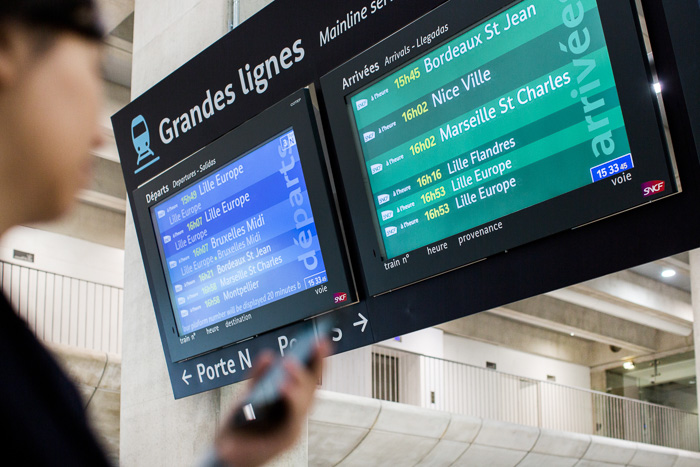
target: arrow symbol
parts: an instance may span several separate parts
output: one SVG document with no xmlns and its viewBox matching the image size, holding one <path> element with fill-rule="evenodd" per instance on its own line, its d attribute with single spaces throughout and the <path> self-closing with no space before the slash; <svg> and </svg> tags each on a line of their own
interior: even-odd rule
<svg viewBox="0 0 700 467">
<path fill-rule="evenodd" d="M 188 379 L 192 378 L 192 375 L 188 375 L 185 368 L 185 370 L 183 370 L 183 374 L 182 379 L 188 386 L 190 384 L 188 380 Z"/>
<path fill-rule="evenodd" d="M 332 337 L 333 342 L 337 342 L 341 340 L 343 335 L 342 330 L 339 328 L 333 328 L 332 331 L 338 335 Z"/>
<path fill-rule="evenodd" d="M 358 315 L 361 319 L 362 320 L 353 323 L 353 326 L 357 326 L 362 325 L 361 333 L 362 332 L 364 332 L 366 325 L 368 321 L 361 313 L 358 313 Z"/>
</svg>

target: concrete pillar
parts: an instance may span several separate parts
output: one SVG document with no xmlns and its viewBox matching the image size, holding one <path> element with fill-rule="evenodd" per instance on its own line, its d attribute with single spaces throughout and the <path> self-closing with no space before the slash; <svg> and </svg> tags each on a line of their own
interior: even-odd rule
<svg viewBox="0 0 700 467">
<path fill-rule="evenodd" d="M 122 370 L 120 465 L 127 466 L 195 465 L 200 456 L 210 447 L 222 418 L 244 391 L 245 383 L 174 401 L 130 209 L 126 216 L 125 255 L 125 279 Z M 232 8 L 239 4 L 241 21 L 270 2 L 263 0 L 191 0 L 174 2 L 162 0 L 135 0 L 135 13 L 132 82 L 132 98 L 136 97 L 226 33 Z M 280 459 L 278 465 L 306 465 L 308 457 L 306 435 L 299 445 Z"/>
<path fill-rule="evenodd" d="M 698 397 L 698 401 L 700 401 L 700 384 L 698 384 L 698 376 L 700 376 L 700 356 L 697 351 L 700 349 L 700 249 L 689 251 L 690 261 L 691 295 L 694 321 L 693 326 L 693 333 L 695 353 L 696 379 L 696 389 Z"/>
</svg>

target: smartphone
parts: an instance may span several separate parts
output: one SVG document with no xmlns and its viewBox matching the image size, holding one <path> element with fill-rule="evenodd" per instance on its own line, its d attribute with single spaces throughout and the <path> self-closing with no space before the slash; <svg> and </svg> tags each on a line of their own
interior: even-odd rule
<svg viewBox="0 0 700 467">
<path fill-rule="evenodd" d="M 280 394 L 280 388 L 286 377 L 286 371 L 283 365 L 283 358 L 279 358 L 255 385 L 241 405 L 234 413 L 230 422 L 230 428 L 234 430 L 243 430 L 251 432 L 269 432 L 280 426 L 288 415 L 288 409 L 287 404 Z M 284 358 L 293 358 L 310 368 L 314 350 L 317 339 L 329 339 L 331 329 L 328 321 L 315 323 L 296 338 L 296 342 L 287 352 Z"/>
</svg>

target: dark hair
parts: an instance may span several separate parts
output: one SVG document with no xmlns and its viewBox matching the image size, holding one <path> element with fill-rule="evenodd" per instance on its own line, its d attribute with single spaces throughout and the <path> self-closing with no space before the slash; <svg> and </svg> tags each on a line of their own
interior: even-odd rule
<svg viewBox="0 0 700 467">
<path fill-rule="evenodd" d="M 104 29 L 99 17 L 98 10 L 94 0 L 0 0 L 0 23 L 11 21 L 17 21 L 31 27 L 59 31 L 73 32 L 90 39 L 98 40 L 104 37 Z"/>
</svg>

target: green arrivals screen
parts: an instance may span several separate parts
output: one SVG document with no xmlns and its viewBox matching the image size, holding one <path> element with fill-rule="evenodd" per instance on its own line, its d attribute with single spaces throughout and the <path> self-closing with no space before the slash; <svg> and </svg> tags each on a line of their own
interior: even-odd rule
<svg viewBox="0 0 700 467">
<path fill-rule="evenodd" d="M 449 24 L 416 41 L 414 48 L 424 47 L 428 53 L 349 97 L 348 103 L 356 126 L 358 143 L 363 155 L 386 257 L 392 258 L 596 182 L 607 179 L 634 167 L 596 1 L 586 0 L 565 5 L 553 0 L 522 1 L 436 47 L 441 35 L 449 36 Z"/>
</svg>

